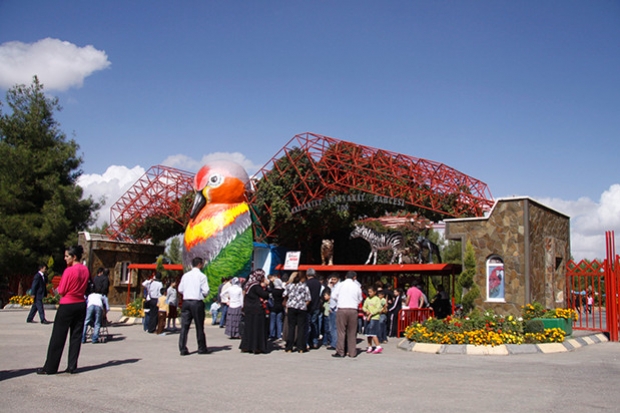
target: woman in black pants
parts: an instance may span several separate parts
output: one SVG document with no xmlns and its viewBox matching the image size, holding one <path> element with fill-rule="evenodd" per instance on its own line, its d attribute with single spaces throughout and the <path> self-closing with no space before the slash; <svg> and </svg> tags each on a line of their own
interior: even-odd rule
<svg viewBox="0 0 620 413">
<path fill-rule="evenodd" d="M 80 262 L 84 249 L 79 245 L 66 248 L 64 257 L 67 267 L 63 273 L 58 289 L 61 297 L 54 321 L 54 325 L 50 339 L 45 365 L 37 370 L 37 374 L 57 374 L 67 335 L 70 330 L 70 338 L 67 373 L 75 373 L 80 350 L 86 310 L 85 294 L 90 280 L 89 270 Z"/>
<path fill-rule="evenodd" d="M 303 353 L 307 352 L 306 341 L 306 335 L 308 311 L 307 310 L 311 297 L 309 289 L 305 283 L 306 279 L 305 274 L 301 274 L 294 272 L 291 276 L 283 294 L 286 300 L 288 327 L 288 334 L 285 348 L 286 352 L 292 352 L 295 343 L 297 352 Z"/>
</svg>

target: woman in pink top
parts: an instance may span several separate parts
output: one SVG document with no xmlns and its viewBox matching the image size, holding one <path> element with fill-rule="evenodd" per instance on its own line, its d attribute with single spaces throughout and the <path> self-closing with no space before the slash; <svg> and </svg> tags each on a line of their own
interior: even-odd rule
<svg viewBox="0 0 620 413">
<path fill-rule="evenodd" d="M 63 273 L 57 292 L 62 296 L 59 303 L 60 304 L 55 316 L 53 329 L 49 344 L 45 365 L 37 370 L 37 374 L 57 374 L 67 335 L 70 329 L 70 336 L 68 360 L 68 366 L 65 372 L 72 374 L 76 372 L 86 311 L 85 294 L 91 278 L 88 269 L 79 262 L 83 253 L 83 247 L 78 245 L 66 248 L 64 257 L 67 267 Z"/>
</svg>

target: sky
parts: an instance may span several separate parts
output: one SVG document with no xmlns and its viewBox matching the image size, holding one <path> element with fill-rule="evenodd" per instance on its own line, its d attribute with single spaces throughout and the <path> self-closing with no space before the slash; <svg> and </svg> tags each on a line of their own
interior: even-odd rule
<svg viewBox="0 0 620 413">
<path fill-rule="evenodd" d="M 487 183 L 493 198 L 528 196 L 571 217 L 571 251 L 574 258 L 605 258 L 604 232 L 613 229 L 620 244 L 620 4 L 618 0 L 588 2 L 567 0 L 529 1 L 297 1 L 135 1 L 0 0 L 0 95 L 15 84 L 29 84 L 36 73 L 48 94 L 58 98 L 63 109 L 55 115 L 67 137 L 77 140 L 84 162 L 79 183 L 87 196 L 107 199 L 97 222 L 109 221 L 109 208 L 149 167 L 160 164 L 194 172 L 211 159 L 235 159 L 252 174 L 269 161 L 295 134 L 310 132 L 442 163 Z"/>
</svg>

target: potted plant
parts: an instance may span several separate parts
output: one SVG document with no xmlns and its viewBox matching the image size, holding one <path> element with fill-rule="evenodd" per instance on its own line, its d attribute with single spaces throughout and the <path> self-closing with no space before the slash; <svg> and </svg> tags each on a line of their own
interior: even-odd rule
<svg viewBox="0 0 620 413">
<path fill-rule="evenodd" d="M 567 336 L 572 335 L 572 323 L 578 319 L 578 315 L 574 310 L 570 309 L 557 308 L 553 309 L 545 309 L 540 303 L 534 302 L 535 303 L 528 304 L 522 307 L 522 315 L 524 320 L 540 320 L 543 324 L 545 329 L 556 328 L 560 328 L 565 332 Z"/>
</svg>

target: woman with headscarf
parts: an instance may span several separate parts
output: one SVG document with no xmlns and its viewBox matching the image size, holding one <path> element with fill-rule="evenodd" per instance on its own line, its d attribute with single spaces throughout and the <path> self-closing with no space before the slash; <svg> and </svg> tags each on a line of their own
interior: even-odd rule
<svg viewBox="0 0 620 413">
<path fill-rule="evenodd" d="M 258 269 L 251 273 L 244 287 L 244 316 L 245 326 L 239 349 L 243 352 L 258 354 L 267 352 L 266 317 L 265 309 L 270 294 L 265 290 L 268 283 L 263 270 Z"/>
<path fill-rule="evenodd" d="M 229 300 L 229 306 L 226 318 L 226 325 L 225 334 L 232 339 L 236 339 L 240 338 L 240 333 L 239 328 L 242 316 L 243 298 L 243 291 L 240 285 L 240 281 L 238 277 L 234 277 L 231 281 L 231 285 L 226 292 Z"/>
</svg>

